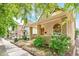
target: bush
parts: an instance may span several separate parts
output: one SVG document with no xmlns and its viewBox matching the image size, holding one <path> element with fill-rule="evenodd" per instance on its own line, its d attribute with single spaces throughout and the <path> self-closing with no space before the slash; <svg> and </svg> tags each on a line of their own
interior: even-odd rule
<svg viewBox="0 0 79 59">
<path fill-rule="evenodd" d="M 25 36 L 21 37 L 25 40 L 27 40 L 27 36 L 23 35 Z"/>
<path fill-rule="evenodd" d="M 79 29 L 75 29 L 77 30 L 75 31 L 76 37 L 79 36 Z"/>
<path fill-rule="evenodd" d="M 70 38 L 63 34 L 59 34 L 61 35 L 53 35 L 51 40 L 49 44 L 49 47 L 53 49 L 55 53 L 57 53 L 59 55 L 65 55 L 65 53 L 69 50 L 70 44 Z"/>
<path fill-rule="evenodd" d="M 16 38 L 15 37 L 14 42 L 17 42 L 18 40 L 18 38 Z"/>
<path fill-rule="evenodd" d="M 38 36 L 37 36 L 35 40 L 33 42 L 34 46 L 38 47 L 42 47 L 44 42 L 42 37 Z"/>
</svg>

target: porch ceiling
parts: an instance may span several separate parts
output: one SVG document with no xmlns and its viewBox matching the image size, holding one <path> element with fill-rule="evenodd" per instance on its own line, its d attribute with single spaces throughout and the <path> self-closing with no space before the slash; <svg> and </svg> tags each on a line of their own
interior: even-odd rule
<svg viewBox="0 0 79 59">
<path fill-rule="evenodd" d="M 26 26 L 30 27 L 37 27 L 35 26 L 40 25 L 53 21 L 58 21 L 57 18 L 62 18 L 66 17 L 65 12 L 61 11 L 63 12 L 61 12 L 58 14 L 53 15 L 46 19 L 43 19 L 38 21 L 34 23 L 31 23 Z"/>
</svg>

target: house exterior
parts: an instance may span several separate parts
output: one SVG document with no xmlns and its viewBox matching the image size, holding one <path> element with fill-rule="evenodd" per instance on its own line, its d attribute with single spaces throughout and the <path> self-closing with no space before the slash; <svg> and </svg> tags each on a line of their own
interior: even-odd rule
<svg viewBox="0 0 79 59">
<path fill-rule="evenodd" d="M 15 30 L 15 35 L 19 38 L 23 36 L 23 34 L 24 26 L 22 25 L 18 25 L 18 27 L 16 31 Z"/>
<path fill-rule="evenodd" d="M 72 45 L 76 44 L 75 43 L 74 38 L 75 40 L 75 22 L 72 12 L 65 12 L 60 10 L 58 11 L 57 11 L 53 13 L 47 18 L 46 16 L 42 15 L 37 22 L 33 23 L 30 23 L 27 25 L 29 28 L 30 39 L 34 38 L 36 35 L 47 36 L 51 36 L 51 34 L 55 33 L 53 32 L 58 32 L 63 33 L 70 37 L 72 42 Z M 35 34 L 33 34 L 33 28 L 35 28 L 37 33 Z"/>
<path fill-rule="evenodd" d="M 25 26 L 21 25 L 17 25 L 19 26 L 14 30 L 13 31 L 11 30 L 9 34 L 9 37 L 13 39 L 15 39 L 17 37 L 18 38 L 22 38 L 23 34 L 23 27 Z"/>
</svg>

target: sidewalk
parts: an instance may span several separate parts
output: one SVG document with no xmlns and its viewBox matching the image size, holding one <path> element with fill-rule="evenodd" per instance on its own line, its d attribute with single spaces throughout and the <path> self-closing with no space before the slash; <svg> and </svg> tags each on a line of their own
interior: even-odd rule
<svg viewBox="0 0 79 59">
<path fill-rule="evenodd" d="M 79 56 L 79 37 L 77 38 L 76 39 L 76 55 Z"/>
<path fill-rule="evenodd" d="M 1 39 L 0 40 L 0 56 L 7 56 L 8 54 L 7 55 L 5 47 Z"/>
<path fill-rule="evenodd" d="M 0 49 L 3 48 L 1 46 L 4 46 L 3 51 L 4 49 L 6 53 L 6 57 L 7 55 L 10 56 L 32 56 L 30 53 L 20 48 L 15 45 L 4 39 L 2 39 L 2 43 L 0 43 Z M 1 44 L 2 44 L 3 45 L 1 45 Z"/>
</svg>

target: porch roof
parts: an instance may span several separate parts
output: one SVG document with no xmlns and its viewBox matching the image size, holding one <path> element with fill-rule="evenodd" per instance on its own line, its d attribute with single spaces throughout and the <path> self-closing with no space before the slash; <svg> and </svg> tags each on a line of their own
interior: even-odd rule
<svg viewBox="0 0 79 59">
<path fill-rule="evenodd" d="M 56 11 L 58 12 L 54 12 L 51 16 L 46 19 L 38 19 L 40 20 L 34 23 L 30 23 L 26 25 L 29 27 L 37 27 L 35 26 L 40 25 L 53 21 L 57 21 L 57 18 L 62 18 L 66 17 L 65 12 L 61 11 Z"/>
</svg>

